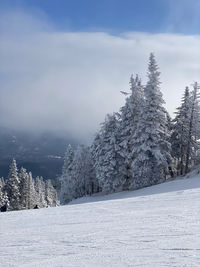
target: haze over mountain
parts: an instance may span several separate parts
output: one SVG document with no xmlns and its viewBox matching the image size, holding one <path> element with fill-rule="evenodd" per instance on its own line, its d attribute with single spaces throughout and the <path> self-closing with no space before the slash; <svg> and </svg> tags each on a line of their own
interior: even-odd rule
<svg viewBox="0 0 200 267">
<path fill-rule="evenodd" d="M 62 169 L 63 162 L 63 158 L 67 144 L 71 143 L 72 145 L 76 145 L 76 141 L 66 136 L 58 136 L 52 133 L 48 132 L 39 135 L 35 135 L 30 132 L 13 130 L 6 128 L 0 127 L 0 176 L 7 177 L 9 169 L 9 166 L 13 158 L 15 158 L 17 162 L 19 168 L 22 166 L 33 173 L 34 177 L 38 176 L 42 176 L 46 179 L 54 179 L 61 173 Z"/>
</svg>

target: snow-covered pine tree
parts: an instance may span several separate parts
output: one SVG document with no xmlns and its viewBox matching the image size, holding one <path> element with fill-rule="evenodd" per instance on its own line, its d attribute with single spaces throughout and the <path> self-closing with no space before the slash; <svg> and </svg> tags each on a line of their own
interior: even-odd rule
<svg viewBox="0 0 200 267">
<path fill-rule="evenodd" d="M 96 191 L 102 191 L 101 187 L 100 186 L 98 177 L 99 163 L 99 158 L 101 154 L 102 147 L 103 143 L 102 145 L 102 139 L 99 132 L 95 136 L 95 137 L 91 146 L 91 152 L 93 163 L 95 174 L 95 176 L 97 180 L 98 186 L 98 190 Z"/>
<path fill-rule="evenodd" d="M 199 86 L 197 82 L 195 82 L 193 86 L 193 89 L 191 93 L 191 107 L 189 128 L 187 143 L 186 156 L 185 173 L 188 173 L 190 166 L 191 166 L 195 163 L 196 157 L 196 153 L 199 148 L 200 128 L 200 107 L 199 100 L 200 96 L 198 91 L 200 87 Z"/>
<path fill-rule="evenodd" d="M 47 206 L 46 197 L 46 192 L 45 183 L 43 179 L 43 177 L 36 177 L 35 184 L 36 197 L 37 201 L 36 203 L 38 206 L 38 207 L 42 208 Z"/>
<path fill-rule="evenodd" d="M 73 198 L 81 197 L 89 194 L 90 195 L 96 191 L 97 185 L 97 181 L 96 179 L 94 167 L 90 150 L 90 148 L 83 145 L 79 145 L 76 150 L 74 155 L 74 159 L 72 165 L 72 176 L 74 183 L 75 181 L 75 185 L 74 189 L 75 189 Z"/>
<path fill-rule="evenodd" d="M 4 187 L 3 180 L 4 179 L 0 178 L 0 208 L 4 203 Z"/>
<path fill-rule="evenodd" d="M 28 174 L 28 209 L 32 209 L 35 206 L 37 201 L 35 187 L 34 180 L 32 176 L 32 174 L 30 171 Z"/>
<path fill-rule="evenodd" d="M 9 198 L 8 200 L 7 192 L 5 190 L 5 185 L 3 177 L 1 178 L 0 179 L 0 207 L 4 205 L 6 203 L 9 207 Z"/>
<path fill-rule="evenodd" d="M 51 180 L 49 179 L 45 181 L 45 185 L 46 191 L 45 189 L 46 200 L 47 206 L 54 207 L 58 205 L 59 205 L 58 197 L 57 196 L 57 192 L 53 186 Z"/>
<path fill-rule="evenodd" d="M 64 159 L 64 163 L 61 177 L 60 178 L 61 187 L 60 194 L 60 200 L 61 204 L 65 204 L 67 203 L 74 198 L 75 186 L 75 182 L 73 179 L 71 174 L 72 170 L 72 165 L 74 157 L 74 153 L 72 149 L 71 145 L 68 145 L 65 155 Z"/>
<path fill-rule="evenodd" d="M 123 164 L 122 156 L 118 153 L 119 149 L 118 130 L 118 124 L 117 113 L 112 115 L 107 115 L 105 121 L 102 125 L 100 131 L 96 137 L 92 146 L 92 152 L 95 164 L 95 169 L 97 178 L 102 191 L 106 193 L 121 191 L 123 188 L 125 181 L 124 177 L 126 173 L 125 164 Z"/>
<path fill-rule="evenodd" d="M 134 79 L 133 74 L 130 79 L 130 86 L 131 94 L 127 99 L 126 97 L 126 102 L 125 104 L 121 109 L 118 131 L 119 141 L 118 149 L 118 153 L 120 154 L 123 159 L 123 163 L 121 163 L 125 166 L 126 170 L 126 173 L 124 177 L 125 180 L 124 189 L 129 189 L 131 182 L 132 184 L 133 175 L 131 169 L 132 157 L 131 153 L 133 149 L 133 137 L 136 130 L 137 124 L 139 117 L 140 108 L 144 100 L 144 96 L 143 87 L 139 78 L 137 74 L 135 78 Z"/>
<path fill-rule="evenodd" d="M 25 168 L 22 167 L 20 170 L 19 176 L 20 184 L 19 188 L 20 192 L 20 209 L 28 209 L 29 199 L 29 177 L 27 172 Z"/>
<path fill-rule="evenodd" d="M 1 177 L 0 180 L 0 206 L 4 205 L 6 203 L 9 207 L 9 200 L 7 194 L 7 192 L 5 190 L 5 181 L 3 177 Z"/>
<path fill-rule="evenodd" d="M 135 132 L 133 137 L 132 164 L 132 172 L 134 175 L 134 179 L 131 187 L 134 189 L 159 183 L 164 181 L 166 177 L 165 173 L 171 160 L 170 149 L 170 144 L 167 140 L 166 117 L 166 112 L 163 106 L 164 102 L 160 88 L 160 83 L 159 79 L 160 73 L 157 66 L 154 54 L 152 52 L 149 59 L 148 74 L 148 81 L 144 91 L 145 100 L 143 104 L 141 105 L 140 116 L 137 124 L 137 128 Z"/>
<path fill-rule="evenodd" d="M 87 187 L 86 194 L 92 195 L 93 194 L 101 191 L 100 188 L 98 180 L 96 175 L 95 164 L 92 153 L 92 147 L 86 147 L 86 168 L 88 168 L 89 179 L 87 179 Z"/>
<path fill-rule="evenodd" d="M 7 194 L 9 202 L 9 208 L 12 210 L 16 210 L 20 209 L 20 181 L 18 176 L 18 172 L 17 165 L 15 159 L 13 159 L 12 163 L 11 163 L 9 172 L 8 177 L 6 181 L 5 187 L 5 191 Z"/>
<path fill-rule="evenodd" d="M 185 90 L 181 106 L 177 108 L 176 116 L 173 121 L 173 129 L 171 137 L 172 155 L 176 168 L 178 176 L 179 175 L 183 175 L 185 172 L 186 158 L 186 154 L 188 138 L 190 125 L 191 109 L 191 99 L 189 89 L 190 88 L 186 87 Z"/>
</svg>

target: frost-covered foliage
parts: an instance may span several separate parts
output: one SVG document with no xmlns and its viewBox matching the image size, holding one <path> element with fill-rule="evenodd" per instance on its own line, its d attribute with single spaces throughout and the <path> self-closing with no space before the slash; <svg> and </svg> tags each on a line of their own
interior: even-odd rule
<svg viewBox="0 0 200 267">
<path fill-rule="evenodd" d="M 160 88 L 160 83 L 159 79 L 160 73 L 157 66 L 154 55 L 152 53 L 149 60 L 148 75 L 148 81 L 144 91 L 145 100 L 141 106 L 140 114 L 139 119 L 137 124 L 137 128 L 133 137 L 133 146 L 132 155 L 133 161 L 131 167 L 134 174 L 134 180 L 132 186 L 133 189 L 142 187 L 158 183 L 164 181 L 166 176 L 165 173 L 167 169 L 171 159 L 170 152 L 170 144 L 167 140 L 167 127 L 166 112 L 163 106 L 164 102 Z"/>
<path fill-rule="evenodd" d="M 35 183 L 31 172 L 29 172 L 28 175 L 28 209 L 30 209 L 34 207 L 36 203 L 36 198 Z"/>
<path fill-rule="evenodd" d="M 80 197 L 86 195 L 91 195 L 95 190 L 96 186 L 96 182 L 95 175 L 91 153 L 89 148 L 83 145 L 81 145 L 76 149 L 72 166 L 72 176 L 75 182 L 75 198 Z"/>
<path fill-rule="evenodd" d="M 182 101 L 181 106 L 177 108 L 176 116 L 173 122 L 173 129 L 171 137 L 172 149 L 172 154 L 177 173 L 181 175 L 187 173 L 192 166 L 199 160 L 199 150 L 200 128 L 200 114 L 199 95 L 198 91 L 199 87 L 196 82 L 193 86 L 193 90 L 190 92 L 188 87 L 186 87 Z"/>
<path fill-rule="evenodd" d="M 5 190 L 5 182 L 3 177 L 1 177 L 0 180 L 0 207 L 4 205 L 6 203 L 8 203 L 8 199 L 7 194 Z"/>
<path fill-rule="evenodd" d="M 29 176 L 26 170 L 22 167 L 19 174 L 20 186 L 19 185 L 20 194 L 20 198 L 21 208 L 24 209 L 28 209 L 29 207 L 29 200 L 28 202 L 29 198 Z"/>
<path fill-rule="evenodd" d="M 180 107 L 177 108 L 176 116 L 173 121 L 174 125 L 173 124 L 173 129 L 171 137 L 172 151 L 172 155 L 175 160 L 176 158 L 176 167 L 178 174 L 183 174 L 185 170 L 186 156 L 187 144 L 189 129 L 190 122 L 191 104 L 191 100 L 190 96 L 189 89 L 187 86 L 185 89 L 184 95 L 182 99 L 182 103 Z"/>
<path fill-rule="evenodd" d="M 3 195 L 3 183 L 0 177 L 0 206 L 2 206 L 4 202 Z"/>
<path fill-rule="evenodd" d="M 40 207 L 50 206 L 54 206 L 58 204 L 58 200 L 56 191 L 52 185 L 49 181 L 46 182 L 48 186 L 46 186 L 44 182 L 42 177 L 37 177 L 35 181 L 32 176 L 32 172 L 27 173 L 26 169 L 22 167 L 18 173 L 17 165 L 15 160 L 13 160 L 10 166 L 10 169 L 8 177 L 5 181 L 1 177 L 0 182 L 0 205 L 8 204 L 9 210 L 32 209 L 36 205 Z"/>
<path fill-rule="evenodd" d="M 53 186 L 50 179 L 48 180 L 46 180 L 45 185 L 45 198 L 47 205 L 47 206 L 54 207 L 60 204 L 59 203 L 57 196 L 57 192 Z"/>
<path fill-rule="evenodd" d="M 16 161 L 13 159 L 12 163 L 11 163 L 9 172 L 7 180 L 5 186 L 5 190 L 7 194 L 9 202 L 9 205 L 12 210 L 16 210 L 20 209 L 20 182 L 18 174 L 18 170 L 17 168 Z"/>
<path fill-rule="evenodd" d="M 36 194 L 34 182 L 31 172 L 27 173 L 26 169 L 25 169 L 22 167 L 19 174 L 19 178 L 20 182 L 19 186 L 20 192 L 20 208 L 23 209 L 29 209 L 33 207 L 36 203 Z"/>
<path fill-rule="evenodd" d="M 72 171 L 72 165 L 74 157 L 74 153 L 70 144 L 67 148 L 64 159 L 64 163 L 61 177 L 60 178 L 61 187 L 60 194 L 60 200 L 61 204 L 65 204 L 75 197 L 75 182 L 73 178 L 71 173 Z"/>
<path fill-rule="evenodd" d="M 192 92 L 191 93 L 191 105 L 190 120 L 188 138 L 187 143 L 186 160 L 185 173 L 188 173 L 190 166 L 194 164 L 195 163 L 197 150 L 199 149 L 200 129 L 200 110 L 199 97 L 200 99 L 199 93 L 198 91 L 199 87 L 197 83 L 194 83 Z"/>
<path fill-rule="evenodd" d="M 61 185 L 61 189 L 60 196 L 61 204 L 65 204 L 72 200 L 72 199 L 87 195 L 90 195 L 98 191 L 98 183 L 95 174 L 94 165 L 91 153 L 90 148 L 82 145 L 77 147 L 74 153 L 72 148 L 69 144 L 65 156 L 63 169 L 61 179 L 60 177 Z"/>
<path fill-rule="evenodd" d="M 124 185 L 124 189 L 129 189 L 131 183 L 133 179 L 133 174 L 131 168 L 132 161 L 133 139 L 139 119 L 141 105 L 143 104 L 144 98 L 144 94 L 143 87 L 139 78 L 137 74 L 135 78 L 131 75 L 130 84 L 131 94 L 126 100 L 125 105 L 120 109 L 120 115 L 119 126 L 117 130 L 119 138 L 119 143 L 117 147 L 119 153 L 123 159 L 122 163 L 125 167 L 126 171 L 124 178 L 125 180 Z"/>
<path fill-rule="evenodd" d="M 40 207 L 45 207 L 47 206 L 46 195 L 46 190 L 45 183 L 43 179 L 43 177 L 36 177 L 35 183 L 35 187 L 36 195 L 37 202 L 36 204 Z"/>
<path fill-rule="evenodd" d="M 100 131 L 97 135 L 92 146 L 94 163 L 95 164 L 96 176 L 99 182 L 101 188 L 104 193 L 120 191 L 124 188 L 123 187 L 125 181 L 124 176 L 126 172 L 125 168 L 124 159 L 118 152 L 119 148 L 118 149 L 119 144 L 118 133 L 118 125 L 119 123 L 117 119 L 117 114 L 107 115 L 105 122 L 103 123 Z"/>
</svg>

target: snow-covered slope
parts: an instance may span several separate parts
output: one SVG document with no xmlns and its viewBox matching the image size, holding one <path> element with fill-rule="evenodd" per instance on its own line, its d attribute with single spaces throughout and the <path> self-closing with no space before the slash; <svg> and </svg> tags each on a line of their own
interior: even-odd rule
<svg viewBox="0 0 200 267">
<path fill-rule="evenodd" d="M 5 267 L 9 266 L 46 267 L 76 266 L 81 267 L 98 267 L 105 266 L 112 267 L 123 266 L 132 267 L 137 266 L 168 267 L 196 267 L 200 266 L 200 174 L 193 173 L 191 178 L 178 180 L 132 192 L 119 193 L 108 196 L 98 196 L 90 198 L 90 203 L 87 198 L 74 201 L 71 205 L 46 209 L 0 213 L 0 266 Z"/>
</svg>

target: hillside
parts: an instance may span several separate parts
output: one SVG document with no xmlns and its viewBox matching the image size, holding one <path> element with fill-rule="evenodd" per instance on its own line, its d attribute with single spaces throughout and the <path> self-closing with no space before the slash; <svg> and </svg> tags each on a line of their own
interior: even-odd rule
<svg viewBox="0 0 200 267">
<path fill-rule="evenodd" d="M 74 201 L 69 205 L 60 207 L 36 210 L 9 212 L 0 214 L 0 266 L 41 267 L 59 267 L 63 266 L 90 267 L 142 266 L 161 267 L 167 266 L 194 267 L 200 266 L 200 176 L 196 170 L 188 177 L 133 192 L 126 192 L 103 196 L 98 196 L 90 198 L 85 198 Z"/>
</svg>

